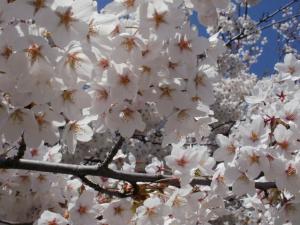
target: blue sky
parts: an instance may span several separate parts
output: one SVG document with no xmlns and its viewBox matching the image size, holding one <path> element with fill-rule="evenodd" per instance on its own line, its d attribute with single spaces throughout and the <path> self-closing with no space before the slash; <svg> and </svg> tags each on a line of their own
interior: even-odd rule
<svg viewBox="0 0 300 225">
<path fill-rule="evenodd" d="M 262 34 L 268 38 L 268 43 L 264 46 L 264 50 L 257 63 L 252 66 L 251 71 L 261 77 L 265 72 L 269 74 L 273 72 L 274 68 L 274 64 L 278 61 L 279 54 L 277 46 L 278 46 L 277 39 L 277 33 L 271 28 L 264 30 Z M 291 1 L 289 0 L 262 0 L 261 3 L 253 7 L 249 8 L 248 12 L 251 17 L 255 20 L 259 20 L 263 14 L 268 12 L 270 13 L 274 11 L 284 5 Z M 200 34 L 206 35 L 205 28 L 201 27 L 195 14 L 191 19 L 192 23 L 197 25 L 200 30 Z M 111 0 L 98 0 L 99 8 L 103 8 L 107 3 L 111 2 Z M 294 5 L 294 11 L 300 12 L 300 1 Z M 296 48 L 300 51 L 300 41 L 297 42 L 299 43 L 295 43 Z M 279 17 L 274 17 L 277 18 Z"/>
</svg>

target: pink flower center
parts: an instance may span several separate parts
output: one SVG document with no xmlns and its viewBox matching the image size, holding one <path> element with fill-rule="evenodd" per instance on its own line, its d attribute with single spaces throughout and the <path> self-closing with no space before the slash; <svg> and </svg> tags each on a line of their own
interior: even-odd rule
<svg viewBox="0 0 300 225">
<path fill-rule="evenodd" d="M 185 167 L 188 162 L 188 160 L 186 160 L 184 156 L 182 157 L 181 158 L 176 160 L 177 165 L 181 167 Z"/>
</svg>

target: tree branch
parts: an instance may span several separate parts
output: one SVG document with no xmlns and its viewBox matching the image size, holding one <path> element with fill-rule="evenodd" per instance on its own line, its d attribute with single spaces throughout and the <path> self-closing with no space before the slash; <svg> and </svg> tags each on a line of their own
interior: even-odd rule
<svg viewBox="0 0 300 225">
<path fill-rule="evenodd" d="M 79 165 L 59 163 L 55 163 L 23 159 L 17 160 L 10 159 L 0 158 L 0 168 L 7 169 L 20 169 L 34 171 L 44 172 L 73 175 L 82 178 L 88 175 L 95 176 L 101 176 L 115 179 L 125 181 L 132 183 L 140 182 L 161 183 L 165 183 L 169 185 L 179 187 L 180 185 L 179 179 L 168 175 L 154 175 L 142 173 L 130 173 L 122 171 L 113 170 L 105 167 L 92 166 L 86 165 Z M 265 189 L 276 188 L 275 182 L 256 182 L 255 186 L 259 189 Z M 191 185 L 202 185 L 209 186 L 212 180 L 196 178 L 191 181 Z"/>
<path fill-rule="evenodd" d="M 276 15 L 289 7 L 295 3 L 299 1 L 300 0 L 292 0 L 292 1 L 281 7 L 272 13 L 268 15 L 261 19 L 260 20 L 256 25 L 258 26 L 263 23 L 268 21 L 270 19 Z"/>
<path fill-rule="evenodd" d="M 117 153 L 118 151 L 122 146 L 125 140 L 121 135 L 118 141 L 114 146 L 110 152 L 109 152 L 107 156 L 103 162 L 104 163 L 99 164 L 99 168 L 105 167 L 106 169 L 111 162 L 112 162 L 113 158 Z"/>
<path fill-rule="evenodd" d="M 122 193 L 118 191 L 114 190 L 110 190 L 103 188 L 97 184 L 94 183 L 88 179 L 84 176 L 80 175 L 81 176 L 78 176 L 84 184 L 92 188 L 97 191 L 110 196 L 114 196 L 120 198 L 124 198 L 129 197 L 133 194 L 128 194 Z"/>
<path fill-rule="evenodd" d="M 297 14 L 291 17 L 289 17 L 279 21 L 276 21 L 272 23 L 260 28 L 261 31 L 273 26 L 274 25 L 283 23 L 290 20 L 294 18 L 300 17 L 300 14 Z"/>
<path fill-rule="evenodd" d="M 32 225 L 33 223 L 34 222 L 24 223 L 14 222 L 8 221 L 0 220 L 0 224 L 7 225 Z"/>
<path fill-rule="evenodd" d="M 20 145 L 18 149 L 17 154 L 18 155 L 14 156 L 14 160 L 18 160 L 24 157 L 24 156 L 26 149 L 26 145 L 24 140 L 24 136 L 22 134 L 22 137 L 19 144 L 20 144 Z"/>
</svg>

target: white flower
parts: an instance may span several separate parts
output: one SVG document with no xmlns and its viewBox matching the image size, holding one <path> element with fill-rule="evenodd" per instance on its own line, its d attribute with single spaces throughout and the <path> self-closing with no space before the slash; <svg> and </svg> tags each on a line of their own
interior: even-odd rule
<svg viewBox="0 0 300 225">
<path fill-rule="evenodd" d="M 300 178 L 299 174 L 300 168 L 300 163 L 297 161 L 291 161 L 279 159 L 275 159 L 276 167 L 274 169 L 276 186 L 281 190 L 286 190 L 294 194 L 295 194 L 299 192 L 300 184 Z"/>
<path fill-rule="evenodd" d="M 207 75 L 205 70 L 201 68 L 190 77 L 187 84 L 187 89 L 189 94 L 191 98 L 195 96 L 197 96 L 202 103 L 209 105 L 213 104 L 215 100 L 213 92 L 213 87 Z"/>
<path fill-rule="evenodd" d="M 222 164 L 218 164 L 216 171 L 213 176 L 212 178 L 211 187 L 214 192 L 218 195 L 225 196 L 227 195 L 229 190 L 228 189 L 227 184 L 226 186 L 224 175 L 225 171 L 225 167 L 223 163 Z"/>
<path fill-rule="evenodd" d="M 38 125 L 38 128 L 40 139 L 44 140 L 44 142 L 49 144 L 52 145 L 58 142 L 60 135 L 58 129 L 58 127 L 65 125 L 65 121 L 63 117 L 57 113 L 49 109 L 48 106 L 44 105 L 39 105 L 41 106 L 35 106 L 31 109 L 34 113 L 35 119 Z"/>
<path fill-rule="evenodd" d="M 50 32 L 55 44 L 60 47 L 64 47 L 66 45 L 72 40 L 77 40 L 79 41 L 85 38 L 88 33 L 88 26 L 87 22 L 90 15 L 96 10 L 93 1 L 88 0 L 86 1 L 76 1 L 68 0 L 62 1 L 58 0 L 54 0 L 50 7 L 56 12 L 50 11 L 51 10 L 46 11 L 42 14 L 37 15 L 35 19 L 39 22 L 42 21 L 43 23 L 42 25 Z"/>
<path fill-rule="evenodd" d="M 291 53 L 286 55 L 285 54 L 284 63 L 278 63 L 275 65 L 275 69 L 282 75 L 281 78 L 285 80 L 288 79 L 295 80 L 300 79 L 300 60 L 296 60 L 298 59 Z"/>
<path fill-rule="evenodd" d="M 75 86 L 83 82 L 83 81 L 87 82 L 91 79 L 92 73 L 92 64 L 89 58 L 86 54 L 84 49 L 80 42 L 72 42 L 65 48 L 65 52 L 63 56 L 59 58 L 57 64 L 56 68 L 60 78 L 63 79 L 64 83 L 69 86 Z"/>
<path fill-rule="evenodd" d="M 260 116 L 254 116 L 251 125 L 247 124 L 243 126 L 240 127 L 239 130 L 241 134 L 242 140 L 242 144 L 252 146 L 261 146 L 266 145 L 266 144 L 268 140 L 268 134 L 267 130 L 264 126 L 264 119 Z"/>
<path fill-rule="evenodd" d="M 51 212 L 47 210 L 43 212 L 38 220 L 37 219 L 36 225 L 65 225 L 69 224 L 69 221 L 67 220 L 61 215 L 60 214 Z"/>
<path fill-rule="evenodd" d="M 102 114 L 102 113 L 107 111 L 113 102 L 110 91 L 110 88 L 104 85 L 103 85 L 96 84 L 91 86 L 92 100 L 91 113 L 98 115 Z"/>
<path fill-rule="evenodd" d="M 184 25 L 180 33 L 176 33 L 175 37 L 170 42 L 168 46 L 168 52 L 172 61 L 182 60 L 184 62 L 191 65 L 191 66 L 195 66 L 197 63 L 197 55 L 203 54 L 206 49 L 208 49 L 209 45 L 209 41 L 206 38 L 200 37 L 198 35 L 196 27 L 190 28 L 190 24 L 185 24 L 187 25 Z"/>
<path fill-rule="evenodd" d="M 299 200 L 292 200 L 287 202 L 280 208 L 279 212 L 279 216 L 275 221 L 275 225 L 287 224 L 286 222 L 290 222 L 288 224 L 297 224 L 299 221 L 300 220 L 300 216 L 299 212 L 300 208 Z"/>
<path fill-rule="evenodd" d="M 223 161 L 226 163 L 228 163 L 232 161 L 236 156 L 236 154 L 238 150 L 238 143 L 230 136 L 229 138 L 221 134 L 218 134 L 216 137 L 216 141 L 219 146 L 219 148 L 215 150 L 214 155 L 213 155 L 217 162 L 218 161 Z"/>
<path fill-rule="evenodd" d="M 29 110 L 24 108 L 18 108 L 20 109 L 16 109 L 9 114 L 7 119 L 3 122 L 3 126 L 1 128 L 2 132 L 5 136 L 6 140 L 12 143 L 18 140 L 24 132 L 24 138 L 25 142 L 28 147 L 34 147 L 32 148 L 38 147 L 41 143 L 41 138 L 39 134 L 37 121 L 35 119 L 32 111 Z"/>
<path fill-rule="evenodd" d="M 258 149 L 253 147 L 247 146 L 243 146 L 240 150 L 240 152 L 238 161 L 239 163 L 246 171 L 247 176 L 251 179 L 254 179 L 258 177 L 261 172 L 269 171 L 270 167 L 269 162 L 267 158 L 263 153 L 263 149 Z"/>
<path fill-rule="evenodd" d="M 252 180 L 250 180 L 246 173 L 246 168 L 243 167 L 239 168 L 235 167 L 237 166 L 231 166 L 227 168 L 226 169 L 224 176 L 225 178 L 225 183 L 232 186 L 232 190 L 236 195 L 240 196 L 246 194 L 253 195 L 256 193 L 255 190 L 255 182 Z"/>
<path fill-rule="evenodd" d="M 181 138 L 185 137 L 189 134 L 194 133 L 197 128 L 198 127 L 196 121 L 195 123 L 195 118 L 198 117 L 206 115 L 206 113 L 196 109 L 193 109 L 192 107 L 190 108 L 180 110 L 169 117 L 165 125 L 165 133 L 163 141 L 163 146 L 165 146 L 172 143 L 178 143 L 181 139 Z"/>
<path fill-rule="evenodd" d="M 174 33 L 175 27 L 180 25 L 181 22 L 184 15 L 177 7 L 178 3 L 171 5 L 166 3 L 162 1 L 150 1 L 145 4 L 141 4 L 140 9 L 141 24 L 140 31 L 142 35 L 148 37 L 151 32 L 155 33 L 159 38 L 163 40 L 170 37 L 170 34 Z"/>
<path fill-rule="evenodd" d="M 288 129 L 284 126 L 281 124 L 279 124 L 274 131 L 274 137 L 276 141 L 277 146 L 276 144 L 278 150 L 280 150 L 279 154 L 283 154 L 288 157 L 293 152 L 297 149 L 297 137 L 294 132 L 290 129 Z"/>
<path fill-rule="evenodd" d="M 183 184 L 187 184 L 190 180 L 192 178 L 191 174 L 191 170 L 196 168 L 199 166 L 200 156 L 198 151 L 192 148 L 184 149 L 181 147 L 174 145 L 173 146 L 171 154 L 171 155 L 165 157 L 166 164 L 174 171 L 174 175 L 180 177 L 181 181 Z"/>
<path fill-rule="evenodd" d="M 125 99 L 133 99 L 136 97 L 138 89 L 138 77 L 134 74 L 132 72 L 128 67 L 123 64 L 119 64 L 114 66 L 115 70 L 108 71 L 107 78 L 107 85 L 111 87 L 110 91 L 111 95 L 112 98 L 116 101 L 121 101 Z"/>
<path fill-rule="evenodd" d="M 98 224 L 96 219 L 97 213 L 96 208 L 94 191 L 90 190 L 85 190 L 79 197 L 75 202 L 71 202 L 68 207 L 69 209 L 70 219 L 74 224 L 83 225 L 89 224 L 90 225 L 94 225 Z"/>
<path fill-rule="evenodd" d="M 170 207 L 171 211 L 171 215 L 180 221 L 183 222 L 186 220 L 186 217 L 189 212 L 190 208 L 189 207 L 189 202 L 187 196 L 191 193 L 192 189 L 191 185 L 186 188 L 178 189 L 175 190 L 166 203 L 166 205 Z"/>
<path fill-rule="evenodd" d="M 70 152 L 74 153 L 76 148 L 77 142 L 77 140 L 83 142 L 87 142 L 91 140 L 93 135 L 93 131 L 91 127 L 88 124 L 94 119 L 91 117 L 85 117 L 84 119 L 77 121 L 71 121 L 65 126 L 62 137 L 63 140 L 66 144 Z"/>
<path fill-rule="evenodd" d="M 138 207 L 136 211 L 137 217 L 136 221 L 137 225 L 146 225 L 163 224 L 164 218 L 162 217 L 166 216 L 166 208 L 158 197 L 150 197 L 144 201 L 144 203 L 142 206 Z"/>
<path fill-rule="evenodd" d="M 135 130 L 143 131 L 145 128 L 145 123 L 144 123 L 140 114 L 134 107 L 128 104 L 121 105 L 119 104 L 117 105 L 113 105 L 109 110 L 107 116 L 106 114 L 105 122 L 108 128 L 112 131 L 119 131 L 122 136 L 125 137 L 131 137 L 134 133 Z"/>
<path fill-rule="evenodd" d="M 150 174 L 164 174 L 164 169 L 165 171 L 164 165 L 165 164 L 156 157 L 153 157 L 152 160 L 152 162 L 145 167 L 145 171 Z"/>
<path fill-rule="evenodd" d="M 125 224 L 129 224 L 131 219 L 133 215 L 131 207 L 131 202 L 127 200 L 123 199 L 119 200 L 116 200 L 109 203 L 105 208 L 103 212 L 103 217 L 106 221 L 108 224 L 113 225 Z"/>
<path fill-rule="evenodd" d="M 52 105 L 53 109 L 57 112 L 63 112 L 64 115 L 70 120 L 77 120 L 82 118 L 82 109 L 90 107 L 91 103 L 91 99 L 90 95 L 86 92 L 82 90 L 78 89 L 66 89 L 66 90 L 61 91 L 59 96 L 52 101 Z"/>
<path fill-rule="evenodd" d="M 159 113 L 163 116 L 169 116 L 172 111 L 173 113 L 174 107 L 181 109 L 185 109 L 189 107 L 191 103 L 188 99 L 186 94 L 181 91 L 181 87 L 182 85 L 179 80 L 171 79 L 169 80 L 164 80 L 158 84 L 158 86 L 151 90 L 152 92 L 152 97 L 150 94 L 150 100 L 155 102 Z"/>
</svg>

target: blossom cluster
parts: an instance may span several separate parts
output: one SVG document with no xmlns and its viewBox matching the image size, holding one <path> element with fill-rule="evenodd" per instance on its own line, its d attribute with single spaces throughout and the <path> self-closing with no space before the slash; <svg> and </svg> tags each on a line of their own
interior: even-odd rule
<svg viewBox="0 0 300 225">
<path fill-rule="evenodd" d="M 20 143 L 24 143 L 26 147 L 24 159 L 60 162 L 62 149 L 66 149 L 71 153 L 75 153 L 77 142 L 87 142 L 92 140 L 94 133 L 110 132 L 113 137 L 116 133 L 126 138 L 131 138 L 134 134 L 148 131 L 148 125 L 140 113 L 151 104 L 155 110 L 163 136 L 163 146 L 183 141 L 189 134 L 199 140 L 210 132 L 208 124 L 214 121 L 209 106 L 214 103 L 212 85 L 218 78 L 216 67 L 217 56 L 225 50 L 223 43 L 216 37 L 208 39 L 198 36 L 197 28 L 190 26 L 188 16 L 191 10 L 197 10 L 203 23 L 212 25 L 217 19 L 217 8 L 226 8 L 230 1 L 171 1 L 117 0 L 109 4 L 98 14 L 95 1 L 71 0 L 64 1 L 54 0 L 0 1 L 0 73 L 1 107 L 0 124 L 2 148 L 1 157 L 13 157 Z M 4 196 L 12 199 L 10 206 L 17 208 L 0 213 L 4 220 L 13 221 L 29 222 L 39 217 L 37 224 L 64 223 L 85 224 L 97 223 L 94 205 L 95 190 L 83 190 L 78 193 L 74 187 L 74 197 L 71 190 L 63 190 L 71 182 L 77 187 L 84 187 L 79 180 L 73 180 L 66 176 L 62 176 L 24 171 L 1 170 L 1 190 Z M 143 212 L 142 208 L 137 208 L 138 213 L 152 216 L 155 212 Z M 45 201 L 45 193 L 51 190 L 52 194 L 49 201 Z M 17 201 L 26 201 L 29 205 L 17 207 Z M 205 55 L 209 60 L 199 62 L 198 55 Z M 153 197 L 157 205 L 161 204 L 157 197 Z M 135 170 L 130 163 L 126 170 Z M 66 209 L 67 215 L 63 215 L 62 209 Z M 129 162 L 134 164 L 133 155 Z"/>
<path fill-rule="evenodd" d="M 96 13 L 96 6 L 93 1 L 47 1 L 1 1 L 1 78 L 0 87 L 3 94 L 1 105 L 1 130 L 3 137 L 3 142 L 13 144 L 23 137 L 28 147 L 37 147 L 43 143 L 52 145 L 61 140 L 71 152 L 75 151 L 77 141 L 85 142 L 91 140 L 94 132 L 103 132 L 109 129 L 112 133 L 118 132 L 125 137 L 131 137 L 135 131 L 143 132 L 146 127 L 140 112 L 148 102 L 154 102 L 159 117 L 166 120 L 165 129 L 164 145 L 176 142 L 190 133 L 201 139 L 203 123 L 209 123 L 212 112 L 208 108 L 214 101 L 211 84 L 217 77 L 213 67 L 217 57 L 214 53 L 224 49 L 216 38 L 209 40 L 198 36 L 197 29 L 190 25 L 185 13 L 190 7 L 200 8 L 192 1 L 115 1 L 105 7 L 102 14 Z M 197 57 L 207 53 L 211 62 L 197 63 Z M 220 6 L 214 1 L 205 1 L 212 11 Z M 221 7 L 226 7 L 225 0 Z"/>
</svg>

